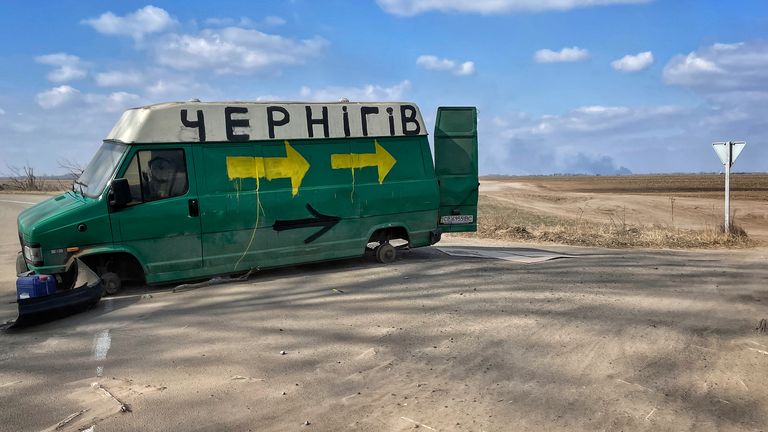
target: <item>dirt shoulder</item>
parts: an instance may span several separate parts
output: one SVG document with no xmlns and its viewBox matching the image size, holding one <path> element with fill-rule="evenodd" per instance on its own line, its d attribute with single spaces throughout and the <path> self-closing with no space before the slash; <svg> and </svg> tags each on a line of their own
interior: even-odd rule
<svg viewBox="0 0 768 432">
<path fill-rule="evenodd" d="M 83 414 L 60 430 L 70 431 L 96 424 L 96 430 L 393 430 L 507 431 L 680 430 L 758 430 L 768 425 L 767 338 L 753 331 L 768 302 L 764 251 L 626 251 L 552 247 L 579 257 L 523 266 L 495 260 L 447 257 L 434 248 L 413 250 L 389 267 L 358 259 L 263 272 L 248 281 L 172 293 L 164 288 L 103 301 L 96 310 L 24 331 L 0 333 L 0 398 L 14 402 L 0 405 L 3 424 L 16 430 L 42 430 L 84 410 Z M 103 386 L 131 407 L 131 413 L 120 413 L 119 405 L 91 384 Z M 516 245 L 460 240 L 463 246 L 506 248 Z"/>
</svg>

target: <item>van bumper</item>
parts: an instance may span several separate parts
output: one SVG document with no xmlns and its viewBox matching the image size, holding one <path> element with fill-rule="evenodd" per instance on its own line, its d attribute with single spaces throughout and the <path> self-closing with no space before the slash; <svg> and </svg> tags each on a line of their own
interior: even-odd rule
<svg viewBox="0 0 768 432">
<path fill-rule="evenodd" d="M 14 326 L 24 326 L 35 323 L 48 321 L 76 313 L 91 307 L 98 303 L 104 293 L 104 288 L 100 278 L 86 265 L 79 260 L 75 261 L 77 273 L 73 285 L 67 289 L 63 289 L 52 294 L 46 296 L 17 299 L 19 315 Z"/>
<path fill-rule="evenodd" d="M 29 271 L 29 268 L 24 257 L 23 258 L 23 254 L 20 250 L 17 255 L 16 264 L 16 274 L 18 275 L 26 272 Z"/>
<path fill-rule="evenodd" d="M 439 228 L 433 230 L 432 231 L 431 229 L 429 238 L 430 244 L 431 245 L 433 245 L 437 243 L 441 240 L 442 232 L 443 231 Z"/>
<path fill-rule="evenodd" d="M 43 266 L 35 266 L 27 263 L 28 270 L 32 271 L 36 274 L 42 274 L 53 275 L 63 273 L 67 271 L 67 265 Z"/>
<path fill-rule="evenodd" d="M 95 285 L 60 291 L 47 296 L 32 298 L 18 300 L 18 304 L 19 316 L 16 322 L 18 324 L 26 324 L 32 321 L 47 320 L 64 316 L 95 305 L 103 295 L 104 291 L 102 284 L 99 283 Z"/>
</svg>

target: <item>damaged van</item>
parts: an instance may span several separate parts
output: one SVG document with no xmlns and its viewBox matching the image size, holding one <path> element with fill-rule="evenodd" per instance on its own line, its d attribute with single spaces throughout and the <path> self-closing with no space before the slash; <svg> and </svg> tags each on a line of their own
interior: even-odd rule
<svg viewBox="0 0 768 432">
<path fill-rule="evenodd" d="M 391 242 L 399 239 L 402 247 L 421 247 L 436 243 L 444 232 L 475 231 L 478 191 L 477 113 L 474 107 L 439 107 L 434 127 L 434 160 L 421 112 L 414 103 L 342 103 L 187 102 L 158 104 L 129 110 L 122 115 L 70 192 L 47 200 L 21 213 L 17 220 L 21 249 L 17 269 L 54 277 L 62 291 L 72 287 L 72 266 L 79 261 L 97 274 L 108 293 L 118 292 L 124 281 L 135 279 L 157 284 L 287 265 L 362 256 L 368 248 L 382 264 L 394 261 L 398 250 Z"/>
</svg>

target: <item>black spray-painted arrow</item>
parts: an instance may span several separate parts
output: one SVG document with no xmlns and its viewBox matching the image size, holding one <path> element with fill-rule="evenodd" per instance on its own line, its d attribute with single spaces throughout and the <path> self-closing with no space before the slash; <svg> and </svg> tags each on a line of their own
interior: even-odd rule
<svg viewBox="0 0 768 432">
<path fill-rule="evenodd" d="M 311 243 L 324 234 L 337 224 L 341 219 L 341 217 L 324 215 L 320 213 L 309 204 L 307 203 L 306 208 L 314 217 L 310 218 L 291 220 L 276 220 L 273 226 L 274 231 L 280 231 L 311 227 L 323 227 L 321 229 L 305 239 L 304 242 L 306 244 Z"/>
</svg>

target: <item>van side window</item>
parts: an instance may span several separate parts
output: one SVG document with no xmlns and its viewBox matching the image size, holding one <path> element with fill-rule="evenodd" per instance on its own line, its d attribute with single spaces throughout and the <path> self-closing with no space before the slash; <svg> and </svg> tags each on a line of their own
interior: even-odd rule
<svg viewBox="0 0 768 432">
<path fill-rule="evenodd" d="M 128 180 L 132 196 L 132 204 L 147 202 L 184 195 L 188 189 L 188 181 L 184 151 L 180 149 L 164 149 L 160 150 L 143 150 L 136 153 L 124 174 L 124 178 Z"/>
</svg>

